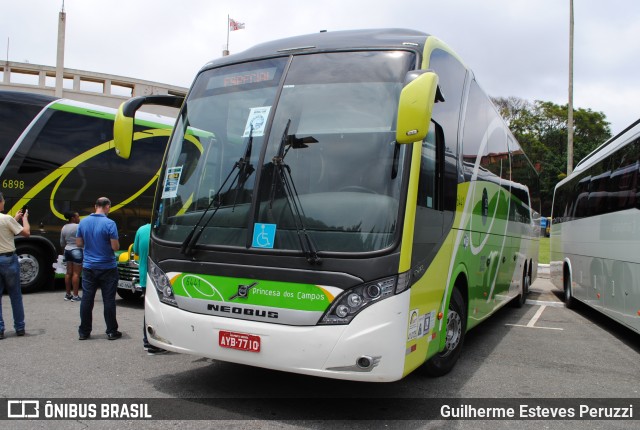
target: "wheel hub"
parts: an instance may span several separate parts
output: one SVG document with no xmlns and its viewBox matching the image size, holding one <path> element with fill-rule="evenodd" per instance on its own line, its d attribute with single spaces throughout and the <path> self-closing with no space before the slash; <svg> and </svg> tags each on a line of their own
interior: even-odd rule
<svg viewBox="0 0 640 430">
<path fill-rule="evenodd" d="M 452 352 L 458 345 L 460 341 L 462 334 L 462 322 L 459 314 L 450 308 L 448 317 L 447 326 L 446 338 L 444 356 L 445 356 Z"/>
<path fill-rule="evenodd" d="M 19 260 L 20 270 L 20 278 L 21 284 L 27 284 L 33 282 L 36 278 L 39 271 L 39 265 L 37 259 L 31 255 L 27 254 L 22 254 L 18 256 Z"/>
</svg>

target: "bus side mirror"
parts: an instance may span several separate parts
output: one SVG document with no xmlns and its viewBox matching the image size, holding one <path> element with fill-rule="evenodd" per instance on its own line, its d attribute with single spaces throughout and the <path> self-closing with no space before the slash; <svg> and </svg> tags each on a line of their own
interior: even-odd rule
<svg viewBox="0 0 640 430">
<path fill-rule="evenodd" d="M 144 105 L 157 105 L 169 107 L 180 108 L 185 97 L 168 95 L 155 95 L 153 96 L 143 96 L 135 97 L 121 104 L 116 115 L 114 123 L 114 146 L 117 155 L 126 159 L 130 158 L 133 141 L 135 112 Z"/>
<path fill-rule="evenodd" d="M 114 146 L 117 155 L 128 160 L 130 156 L 133 140 L 134 116 L 126 116 L 124 112 L 124 107 L 129 102 L 125 102 L 120 105 L 115 118 L 113 134 L 114 136 Z"/>
<path fill-rule="evenodd" d="M 406 81 L 409 81 L 401 91 L 398 108 L 396 136 L 396 142 L 400 144 L 408 144 L 423 140 L 428 133 L 432 112 L 436 97 L 438 85 L 438 77 L 434 71 L 414 71 L 408 73 Z"/>
</svg>

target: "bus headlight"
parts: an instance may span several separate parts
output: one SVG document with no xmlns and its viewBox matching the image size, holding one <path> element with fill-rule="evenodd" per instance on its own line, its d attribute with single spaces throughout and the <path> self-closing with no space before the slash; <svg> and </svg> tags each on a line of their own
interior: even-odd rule
<svg viewBox="0 0 640 430">
<path fill-rule="evenodd" d="M 318 323 L 320 325 L 326 325 L 347 324 L 363 309 L 376 302 L 392 296 L 406 289 L 409 285 L 403 285 L 402 288 L 398 288 L 398 279 L 406 283 L 409 277 L 405 276 L 396 276 L 366 283 L 345 291 L 337 297 Z"/>
<path fill-rule="evenodd" d="M 341 305 L 336 308 L 336 315 L 341 318 L 345 318 L 349 313 L 350 308 L 348 307 L 350 306 Z"/>
<path fill-rule="evenodd" d="M 348 306 L 352 308 L 357 308 L 362 305 L 363 301 L 363 300 L 362 296 L 356 293 L 350 293 L 347 299 Z"/>
<path fill-rule="evenodd" d="M 148 274 L 161 302 L 173 306 L 177 307 L 177 303 L 174 296 L 171 284 L 169 279 L 163 271 L 149 258 L 148 261 Z"/>
</svg>

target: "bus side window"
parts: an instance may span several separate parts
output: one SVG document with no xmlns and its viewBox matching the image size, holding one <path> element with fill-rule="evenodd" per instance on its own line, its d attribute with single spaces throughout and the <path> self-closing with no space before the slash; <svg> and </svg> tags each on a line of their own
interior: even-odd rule
<svg viewBox="0 0 640 430">
<path fill-rule="evenodd" d="M 589 185 L 588 210 L 588 216 L 592 216 L 604 214 L 608 212 L 608 197 L 610 193 L 608 189 L 611 172 L 608 170 L 592 177 Z M 608 160 L 606 160 L 598 165 L 598 170 L 605 170 Z"/>
<path fill-rule="evenodd" d="M 579 180 L 579 181 L 576 185 L 576 187 L 574 194 L 575 201 L 574 204 L 574 209 L 573 218 L 578 219 L 583 218 L 588 216 L 588 198 L 589 194 L 588 189 L 591 179 L 591 176 L 587 176 Z"/>
<path fill-rule="evenodd" d="M 442 49 L 436 48 L 430 53 L 428 68 L 434 70 L 438 75 L 439 79 L 438 86 L 445 100 L 435 103 L 432 115 L 433 120 L 442 128 L 443 146 L 441 175 L 442 185 L 440 198 L 440 209 L 446 211 L 444 215 L 447 223 L 452 223 L 456 208 L 457 194 L 457 184 L 460 180 L 459 163 L 458 159 L 459 147 L 458 136 L 460 116 L 464 97 L 463 95 L 468 72 L 464 65 L 452 54 Z"/>
<path fill-rule="evenodd" d="M 442 129 L 432 122 L 428 133 L 422 144 L 420 170 L 420 175 L 418 187 L 418 194 L 417 205 L 423 207 L 434 209 L 440 209 L 438 188 L 440 183 L 440 177 L 439 173 L 441 153 L 442 137 L 437 138 L 438 134 L 442 135 Z"/>
<path fill-rule="evenodd" d="M 443 233 L 444 215 L 442 193 L 443 195 L 443 186 L 442 181 L 444 160 L 444 134 L 441 126 L 432 121 L 429 132 L 422 143 L 421 158 L 414 231 L 414 243 L 412 257 L 412 267 L 426 267 L 435 254 L 437 244 L 440 242 Z M 414 274 L 421 277 L 422 272 Z"/>
<path fill-rule="evenodd" d="M 612 168 L 611 177 L 609 183 L 609 211 L 611 212 L 624 210 L 633 208 L 637 206 L 638 181 L 638 175 L 640 167 L 640 138 L 635 141 L 620 151 L 620 152 L 612 161 Z"/>
</svg>

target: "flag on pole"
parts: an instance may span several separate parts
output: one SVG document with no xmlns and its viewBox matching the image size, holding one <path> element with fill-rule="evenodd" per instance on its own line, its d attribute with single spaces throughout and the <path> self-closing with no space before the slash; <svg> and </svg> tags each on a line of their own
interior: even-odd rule
<svg viewBox="0 0 640 430">
<path fill-rule="evenodd" d="M 237 21 L 233 19 L 230 19 L 229 22 L 229 27 L 230 31 L 234 31 L 238 30 L 243 29 L 245 28 L 245 24 Z"/>
</svg>

